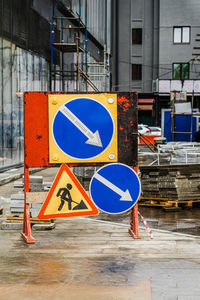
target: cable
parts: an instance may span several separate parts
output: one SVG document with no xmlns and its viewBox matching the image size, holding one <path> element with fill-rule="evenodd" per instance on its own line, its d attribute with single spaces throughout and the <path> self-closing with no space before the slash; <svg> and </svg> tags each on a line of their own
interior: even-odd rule
<svg viewBox="0 0 200 300">
<path fill-rule="evenodd" d="M 153 69 L 162 70 L 160 69 L 164 70 L 168 70 L 170 71 L 161 75 L 162 76 L 163 76 L 173 71 L 171 70 L 173 69 L 164 67 L 159 67 L 159 65 L 148 65 L 142 64 L 143 67 L 148 67 Z M 133 64 L 127 61 L 119 60 L 119 62 L 120 62 L 128 64 Z M 189 61 L 185 62 L 182 62 L 185 64 L 189 63 L 195 58 L 191 58 Z M 190 71 L 190 73 L 194 73 L 195 74 L 200 73 L 196 71 Z M 194 64 L 196 65 L 200 65 L 200 64 Z M 196 57 L 198 57 L 197 55 Z"/>
</svg>

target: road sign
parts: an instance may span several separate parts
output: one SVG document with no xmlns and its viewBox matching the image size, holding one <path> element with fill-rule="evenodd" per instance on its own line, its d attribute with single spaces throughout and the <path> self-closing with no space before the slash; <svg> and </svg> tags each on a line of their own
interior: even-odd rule
<svg viewBox="0 0 200 300">
<path fill-rule="evenodd" d="M 113 163 L 104 166 L 97 171 L 92 178 L 90 185 L 90 193 L 91 197 L 98 208 L 105 212 L 112 214 L 116 214 L 124 212 L 128 210 L 135 205 L 140 196 L 141 188 L 140 181 L 137 175 L 133 169 L 123 164 L 117 163 Z"/>
<path fill-rule="evenodd" d="M 97 215 L 98 211 L 96 207 L 88 195 L 74 175 L 67 166 L 68 165 L 63 164 L 60 169 L 55 179 L 46 199 L 39 213 L 38 218 L 41 219 L 50 219 L 70 217 L 81 216 Z"/>
<path fill-rule="evenodd" d="M 106 162 L 117 161 L 118 157 L 117 148 L 117 94 L 102 94 L 90 95 L 86 94 L 80 95 L 72 94 L 70 95 L 49 95 L 49 135 L 50 163 L 97 162 Z"/>
</svg>

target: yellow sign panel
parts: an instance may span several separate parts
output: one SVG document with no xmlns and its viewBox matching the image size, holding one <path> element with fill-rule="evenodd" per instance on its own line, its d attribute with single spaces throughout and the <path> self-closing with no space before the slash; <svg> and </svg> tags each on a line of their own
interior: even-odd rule
<svg viewBox="0 0 200 300">
<path fill-rule="evenodd" d="M 60 169 L 56 177 L 47 197 L 39 213 L 38 218 L 40 219 L 61 218 L 68 217 L 83 216 L 94 215 L 98 214 L 98 210 L 81 185 L 74 175 L 67 166 L 63 164 Z"/>
<path fill-rule="evenodd" d="M 49 121 L 49 157 L 50 163 L 76 163 L 99 162 L 118 162 L 117 132 L 117 94 L 81 94 L 59 95 L 48 95 Z"/>
</svg>

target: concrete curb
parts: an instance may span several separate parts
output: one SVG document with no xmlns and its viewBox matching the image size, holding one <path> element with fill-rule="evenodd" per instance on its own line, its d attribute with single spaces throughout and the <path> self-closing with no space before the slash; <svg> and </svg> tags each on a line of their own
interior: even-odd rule
<svg viewBox="0 0 200 300">
<path fill-rule="evenodd" d="M 8 183 L 19 179 L 20 177 L 21 179 L 24 174 L 24 171 L 22 171 L 16 174 L 8 175 L 7 177 L 0 179 L 0 186 L 1 186 Z M 29 170 L 30 175 L 31 174 L 35 173 L 44 169 L 45 168 L 37 168 Z"/>
<path fill-rule="evenodd" d="M 33 224 L 32 229 L 34 231 L 43 231 L 50 230 L 54 229 L 56 225 L 54 224 L 56 223 L 52 222 L 49 224 Z"/>
<path fill-rule="evenodd" d="M 8 183 L 12 181 L 14 181 L 22 177 L 23 175 L 23 173 L 18 173 L 20 174 L 14 174 L 16 175 L 9 176 L 0 180 L 0 186 L 1 186 Z"/>
<path fill-rule="evenodd" d="M 1 225 L 1 230 L 22 230 L 23 226 L 23 223 L 19 223 L 15 222 L 11 223 L 4 221 L 3 221 Z"/>
</svg>

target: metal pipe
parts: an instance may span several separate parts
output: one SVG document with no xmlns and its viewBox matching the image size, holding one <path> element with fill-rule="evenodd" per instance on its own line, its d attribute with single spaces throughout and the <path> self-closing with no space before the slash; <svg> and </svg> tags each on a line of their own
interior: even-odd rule
<svg viewBox="0 0 200 300">
<path fill-rule="evenodd" d="M 13 132 L 13 74 L 12 70 L 14 59 L 13 55 L 14 57 L 15 52 L 13 53 L 12 54 L 13 31 L 13 7 L 11 2 L 10 7 L 10 13 L 11 27 L 10 44 L 10 83 L 11 105 L 11 115 L 10 124 L 11 128 L 10 132 L 11 140 L 11 146 L 10 144 L 11 150 L 11 159 L 13 159 L 13 143 L 14 145 L 13 137 L 14 139 Z"/>
<path fill-rule="evenodd" d="M 52 15 L 52 30 L 51 34 L 52 32 L 51 47 L 51 56 L 50 71 L 50 91 L 52 91 L 52 78 L 53 62 L 53 52 L 54 36 L 54 30 L 55 14 L 55 0 L 53 0 Z"/>
<path fill-rule="evenodd" d="M 63 25 L 63 17 L 61 20 L 61 29 L 62 27 L 61 34 L 61 41 L 63 44 L 64 40 Z M 64 54 L 62 50 L 62 71 L 64 68 Z M 64 91 L 64 77 L 62 72 L 62 91 Z"/>
<path fill-rule="evenodd" d="M 81 16 L 81 0 L 79 0 L 79 20 L 78 33 L 79 39 L 80 37 L 80 26 L 81 18 L 80 20 Z"/>
<path fill-rule="evenodd" d="M 87 76 L 88 72 L 88 68 L 87 63 L 88 59 L 87 54 L 88 49 L 87 32 L 87 0 L 85 0 L 85 64 L 86 68 L 85 71 Z"/>
<path fill-rule="evenodd" d="M 2 46 L 2 51 L 1 68 L 1 113 L 2 117 L 1 130 L 1 147 L 2 149 L 1 156 L 4 157 L 4 103 L 3 98 L 4 100 L 3 96 L 4 92 L 3 77 L 4 76 L 3 67 L 3 48 Z M 4 164 L 4 158 L 2 161 L 2 164 Z M 1 39 L 2 41 L 2 45 L 3 43 L 3 38 Z"/>
<path fill-rule="evenodd" d="M 78 34 L 76 34 L 76 40 L 77 54 L 77 91 L 80 92 L 80 75 L 79 60 L 79 41 L 80 37 L 79 39 Z"/>
<path fill-rule="evenodd" d="M 71 17 L 57 16 L 53 18 L 56 19 L 62 19 L 73 20 L 77 20 L 80 18 Z"/>
<path fill-rule="evenodd" d="M 119 48 L 118 50 L 119 39 L 118 35 L 119 29 L 119 2 L 120 1 L 116 0 L 116 4 L 115 19 L 115 34 L 116 32 L 115 39 L 115 86 L 116 86 L 115 90 L 117 91 L 119 90 L 118 86 L 119 82 L 119 73 L 118 75 L 119 69 Z"/>
</svg>

